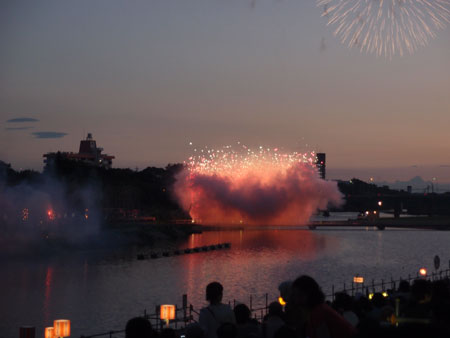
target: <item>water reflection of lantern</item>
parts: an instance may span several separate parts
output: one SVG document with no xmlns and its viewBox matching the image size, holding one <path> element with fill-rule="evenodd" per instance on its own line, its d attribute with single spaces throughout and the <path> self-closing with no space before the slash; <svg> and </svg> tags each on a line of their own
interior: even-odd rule
<svg viewBox="0 0 450 338">
<path fill-rule="evenodd" d="M 69 337 L 70 335 L 70 320 L 62 319 L 58 320 L 55 320 L 54 323 L 54 333 L 55 337 Z"/>
<path fill-rule="evenodd" d="M 54 327 L 46 327 L 45 330 L 45 338 L 55 338 L 55 332 Z"/>
<path fill-rule="evenodd" d="M 89 210 L 87 207 L 85 210 L 85 216 L 84 214 L 86 220 L 87 219 L 89 218 Z"/>
<path fill-rule="evenodd" d="M 161 305 L 160 308 L 160 318 L 161 320 L 165 320 L 167 324 L 168 323 L 170 319 L 171 320 L 175 319 L 175 306 L 173 305 Z"/>
<path fill-rule="evenodd" d="M 22 219 L 23 221 L 27 221 L 29 217 L 29 210 L 28 208 L 24 208 L 22 211 Z"/>
</svg>

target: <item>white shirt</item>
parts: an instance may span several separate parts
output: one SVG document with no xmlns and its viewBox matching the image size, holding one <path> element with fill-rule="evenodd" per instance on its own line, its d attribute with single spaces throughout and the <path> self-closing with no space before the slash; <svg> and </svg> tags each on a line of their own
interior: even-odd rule
<svg viewBox="0 0 450 338">
<path fill-rule="evenodd" d="M 201 309 L 199 317 L 199 323 L 202 328 L 205 332 L 206 338 L 217 338 L 217 330 L 222 324 L 227 323 L 231 323 L 236 324 L 234 313 L 229 305 L 219 303 L 219 304 L 210 305 Z"/>
</svg>

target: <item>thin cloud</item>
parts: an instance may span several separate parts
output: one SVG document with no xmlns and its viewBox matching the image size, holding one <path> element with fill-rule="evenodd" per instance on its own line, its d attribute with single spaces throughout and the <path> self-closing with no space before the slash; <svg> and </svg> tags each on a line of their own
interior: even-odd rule
<svg viewBox="0 0 450 338">
<path fill-rule="evenodd" d="M 9 131 L 24 130 L 28 130 L 34 128 L 29 126 L 27 127 L 6 127 L 5 130 Z"/>
<path fill-rule="evenodd" d="M 43 131 L 45 132 L 33 132 L 32 134 L 35 138 L 42 139 L 52 139 L 61 138 L 67 135 L 67 133 L 59 132 L 47 131 Z"/>
<path fill-rule="evenodd" d="M 15 118 L 5 121 L 8 123 L 19 123 L 32 122 L 36 122 L 40 121 L 38 119 L 30 118 Z"/>
</svg>

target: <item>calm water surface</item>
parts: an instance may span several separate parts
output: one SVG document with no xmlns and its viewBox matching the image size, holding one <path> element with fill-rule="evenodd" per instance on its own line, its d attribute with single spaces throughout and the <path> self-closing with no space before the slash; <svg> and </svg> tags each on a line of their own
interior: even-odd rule
<svg viewBox="0 0 450 338">
<path fill-rule="evenodd" d="M 283 281 L 293 279 L 302 274 L 308 274 L 316 278 L 326 293 L 330 293 L 332 284 L 343 286 L 343 282 L 350 283 L 354 274 L 361 274 L 368 280 L 397 278 L 416 273 L 419 267 L 425 266 L 431 270 L 434 255 L 438 254 L 445 269 L 450 258 L 450 232 L 403 230 L 392 230 L 378 231 L 371 228 L 351 229 L 320 229 L 314 231 L 291 229 L 256 229 L 206 232 L 191 237 L 177 246 L 182 248 L 214 244 L 221 242 L 232 242 L 232 249 L 141 261 L 136 260 L 136 253 L 149 252 L 150 248 L 134 248 L 78 252 L 51 257 L 1 260 L 2 270 L 0 281 L 0 337 L 18 337 L 18 328 L 22 325 L 32 325 L 37 327 L 37 337 L 43 336 L 43 327 L 52 325 L 53 319 L 64 318 L 72 319 L 72 337 L 114 330 L 123 329 L 129 318 L 142 314 L 144 309 L 153 312 L 155 304 L 168 303 L 181 304 L 182 294 L 187 294 L 189 302 L 199 307 L 204 305 L 204 290 L 207 283 L 214 280 L 220 281 L 225 287 L 224 299 L 249 303 L 249 296 L 253 295 L 254 302 L 263 301 L 265 292 L 269 294 L 269 301 L 276 298 L 278 284 Z M 166 244 L 161 246 L 161 250 L 171 248 Z"/>
</svg>

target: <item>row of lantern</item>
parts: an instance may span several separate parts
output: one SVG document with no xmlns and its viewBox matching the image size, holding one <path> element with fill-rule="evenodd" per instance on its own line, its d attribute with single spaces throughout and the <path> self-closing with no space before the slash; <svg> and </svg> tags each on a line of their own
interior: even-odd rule
<svg viewBox="0 0 450 338">
<path fill-rule="evenodd" d="M 54 338 L 69 337 L 71 333 L 71 325 L 70 320 L 64 319 L 55 320 L 52 327 L 46 327 L 44 338 Z M 175 305 L 160 305 L 160 319 L 166 321 L 167 324 L 170 320 L 174 320 L 176 315 L 175 316 L 176 309 Z M 20 328 L 20 338 L 35 338 L 35 327 L 24 327 L 26 326 Z"/>
<path fill-rule="evenodd" d="M 358 275 L 353 277 L 353 282 L 356 284 L 363 284 L 364 282 L 364 277 Z M 426 277 L 428 272 L 426 268 L 420 268 L 418 274 L 423 277 Z"/>
<path fill-rule="evenodd" d="M 55 320 L 54 323 L 53 327 L 46 327 L 45 330 L 45 338 L 70 337 L 71 329 L 70 320 L 62 319 L 58 320 Z"/>
<path fill-rule="evenodd" d="M 69 337 L 71 332 L 71 327 L 70 320 L 64 319 L 60 319 L 54 321 L 53 327 L 45 327 L 45 338 L 54 338 Z M 29 326 L 21 326 L 20 329 L 20 338 L 35 338 L 35 327 Z"/>
</svg>

